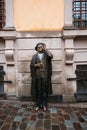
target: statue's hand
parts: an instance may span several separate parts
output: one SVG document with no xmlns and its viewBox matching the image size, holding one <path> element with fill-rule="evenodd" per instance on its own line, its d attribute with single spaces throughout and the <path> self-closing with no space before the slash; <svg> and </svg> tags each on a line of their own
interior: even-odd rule
<svg viewBox="0 0 87 130">
<path fill-rule="evenodd" d="M 35 67 L 40 68 L 41 67 L 41 63 L 37 63 L 36 65 L 35 63 Z"/>
</svg>

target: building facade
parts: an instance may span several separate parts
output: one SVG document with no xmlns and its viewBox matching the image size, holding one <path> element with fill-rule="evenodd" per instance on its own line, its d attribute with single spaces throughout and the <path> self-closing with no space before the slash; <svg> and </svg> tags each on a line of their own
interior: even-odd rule
<svg viewBox="0 0 87 130">
<path fill-rule="evenodd" d="M 30 92 L 31 86 L 30 66 L 30 62 L 32 57 L 35 52 L 35 46 L 38 42 L 42 42 L 46 43 L 47 48 L 51 51 L 53 55 L 52 66 L 52 80 L 53 96 L 58 95 L 62 95 L 63 102 L 87 101 L 87 78 L 86 80 L 87 74 L 87 4 L 86 0 L 62 0 L 59 3 L 58 0 L 50 0 L 43 2 L 43 0 L 31 0 L 26 2 L 24 7 L 24 0 L 19 1 L 15 0 L 0 0 L 1 5 L 0 8 L 0 46 L 0 71 L 1 75 L 0 80 L 0 94 L 6 93 L 8 99 L 10 99 L 31 96 Z M 27 5 L 30 1 L 30 7 L 33 7 L 33 10 L 30 8 L 29 13 Z M 44 10 L 49 10 L 45 12 Z M 38 15 L 38 10 L 40 12 Z M 58 13 L 57 11 L 58 8 Z"/>
</svg>

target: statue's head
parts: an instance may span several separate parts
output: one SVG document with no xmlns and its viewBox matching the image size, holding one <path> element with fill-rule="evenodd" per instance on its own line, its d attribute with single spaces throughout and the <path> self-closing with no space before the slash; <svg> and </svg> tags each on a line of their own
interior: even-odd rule
<svg viewBox="0 0 87 130">
<path fill-rule="evenodd" d="M 36 51 L 38 51 L 38 48 L 42 48 L 41 47 L 45 49 L 46 48 L 46 44 L 41 42 L 37 44 L 35 48 Z"/>
</svg>

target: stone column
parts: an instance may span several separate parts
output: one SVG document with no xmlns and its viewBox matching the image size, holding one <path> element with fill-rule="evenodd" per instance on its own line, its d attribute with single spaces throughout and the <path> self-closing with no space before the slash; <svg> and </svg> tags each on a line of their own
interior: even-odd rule
<svg viewBox="0 0 87 130">
<path fill-rule="evenodd" d="M 72 7 L 73 9 L 72 4 L 72 0 L 65 0 L 65 7 L 64 5 L 65 9 L 64 13 L 65 11 L 64 17 L 65 15 L 65 20 L 64 27 L 65 29 L 69 29 L 69 28 L 73 27 L 73 23 L 72 14 Z"/>
<path fill-rule="evenodd" d="M 74 94 L 76 91 L 75 81 L 73 80 L 72 80 L 74 76 L 74 72 L 75 73 L 73 69 L 74 57 L 74 42 L 73 38 L 68 38 L 70 39 L 65 39 L 65 63 L 64 61 L 65 65 L 65 71 L 64 69 L 65 77 L 65 84 L 64 82 L 65 90 L 65 94 L 63 100 L 67 102 L 67 101 L 71 102 L 69 101 L 75 101 Z"/>
<path fill-rule="evenodd" d="M 13 0 L 5 0 L 5 3 L 6 7 L 5 5 L 6 13 L 6 24 L 4 29 L 9 30 L 14 30 L 14 19 L 13 8 L 14 10 L 13 5 Z"/>
<path fill-rule="evenodd" d="M 7 70 L 6 74 L 7 76 L 7 80 L 8 80 L 12 81 L 11 85 L 9 82 L 7 85 L 7 97 L 11 97 L 12 100 L 12 97 L 16 97 L 16 74 L 15 59 L 15 49 L 14 42 L 14 38 L 8 37 L 6 38 L 5 36 L 5 56 L 6 60 Z"/>
</svg>

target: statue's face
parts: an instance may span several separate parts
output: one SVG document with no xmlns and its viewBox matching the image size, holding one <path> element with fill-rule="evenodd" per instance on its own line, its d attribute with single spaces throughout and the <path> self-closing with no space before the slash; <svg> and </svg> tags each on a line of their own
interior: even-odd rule
<svg viewBox="0 0 87 130">
<path fill-rule="evenodd" d="M 46 49 L 46 45 L 44 43 L 43 48 Z"/>
<path fill-rule="evenodd" d="M 43 46 L 41 45 L 40 44 L 37 48 L 38 53 L 39 52 L 43 52 Z"/>
</svg>

